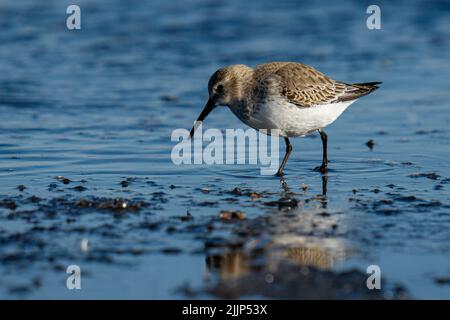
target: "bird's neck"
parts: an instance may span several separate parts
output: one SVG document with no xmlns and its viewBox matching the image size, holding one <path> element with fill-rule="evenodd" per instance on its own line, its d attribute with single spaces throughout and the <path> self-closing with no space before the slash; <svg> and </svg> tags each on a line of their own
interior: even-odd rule
<svg viewBox="0 0 450 320">
<path fill-rule="evenodd" d="M 252 68 L 249 68 L 244 70 L 240 70 L 239 76 L 235 78 L 235 81 L 233 98 L 229 106 L 230 108 L 244 105 L 248 102 L 246 101 L 251 95 L 251 91 L 253 87 L 254 76 L 254 72 Z"/>
</svg>

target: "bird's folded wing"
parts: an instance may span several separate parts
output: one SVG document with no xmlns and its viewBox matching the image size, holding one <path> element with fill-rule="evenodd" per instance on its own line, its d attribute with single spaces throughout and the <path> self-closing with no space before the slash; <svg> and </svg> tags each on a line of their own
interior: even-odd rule
<svg viewBox="0 0 450 320">
<path fill-rule="evenodd" d="M 313 107 L 314 106 L 354 100 L 371 92 L 377 89 L 378 82 L 374 83 L 348 84 L 334 80 L 313 68 L 305 64 L 291 62 L 293 63 L 275 63 L 264 65 L 257 69 L 257 77 L 260 83 L 257 94 L 260 98 L 265 99 L 270 96 L 279 95 L 285 98 L 291 103 L 303 108 Z"/>
<path fill-rule="evenodd" d="M 288 99 L 292 103 L 300 107 L 310 107 L 318 105 L 328 104 L 338 102 L 340 97 L 344 96 L 349 88 L 347 84 L 335 81 L 313 68 L 303 64 L 296 63 L 281 68 L 274 73 L 280 77 L 280 94 Z"/>
</svg>

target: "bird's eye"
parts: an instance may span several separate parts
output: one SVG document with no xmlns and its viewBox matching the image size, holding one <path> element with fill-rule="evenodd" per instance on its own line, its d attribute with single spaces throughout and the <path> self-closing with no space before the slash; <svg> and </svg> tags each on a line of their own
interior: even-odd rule
<svg viewBox="0 0 450 320">
<path fill-rule="evenodd" d="M 218 85 L 216 88 L 216 92 L 218 93 L 222 93 L 224 88 L 223 85 Z"/>
</svg>

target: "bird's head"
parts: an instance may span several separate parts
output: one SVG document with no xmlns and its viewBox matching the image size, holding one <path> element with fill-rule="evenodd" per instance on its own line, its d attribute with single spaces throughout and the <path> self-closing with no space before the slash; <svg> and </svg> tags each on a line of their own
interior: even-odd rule
<svg viewBox="0 0 450 320">
<path fill-rule="evenodd" d="M 224 105 L 222 106 L 229 106 L 242 100 L 242 96 L 244 91 L 245 85 L 249 78 L 253 70 L 247 66 L 243 65 L 232 65 L 217 70 L 210 78 L 208 84 L 208 90 L 209 98 L 207 103 L 197 119 L 195 124 L 190 133 L 190 137 L 192 137 L 195 131 L 200 124 L 216 106 Z"/>
</svg>

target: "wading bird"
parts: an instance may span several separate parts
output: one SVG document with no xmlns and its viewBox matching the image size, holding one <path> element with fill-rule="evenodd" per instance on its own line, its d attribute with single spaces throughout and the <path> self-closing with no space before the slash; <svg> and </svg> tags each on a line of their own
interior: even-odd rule
<svg viewBox="0 0 450 320">
<path fill-rule="evenodd" d="M 281 177 L 285 165 L 292 150 L 289 137 L 304 136 L 319 131 L 323 146 L 323 156 L 322 165 L 314 169 L 323 173 L 327 172 L 328 161 L 327 156 L 327 136 L 323 129 L 337 119 L 347 107 L 361 97 L 367 95 L 376 90 L 381 82 L 374 82 L 350 84 L 334 80 L 306 64 L 291 62 L 272 62 L 252 68 L 242 64 L 227 66 L 216 71 L 211 77 L 208 84 L 209 99 L 190 133 L 191 138 L 199 125 L 215 107 L 221 105 L 228 106 L 239 119 L 252 128 L 259 130 L 267 130 L 268 135 L 274 132 L 285 139 L 286 147 L 286 152 L 277 174 Z"/>
</svg>

